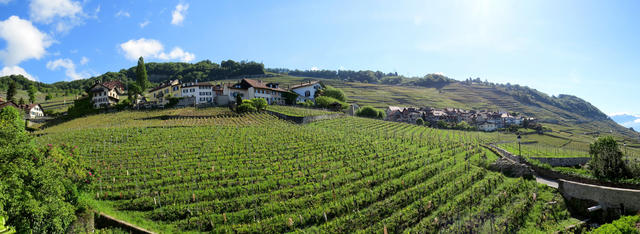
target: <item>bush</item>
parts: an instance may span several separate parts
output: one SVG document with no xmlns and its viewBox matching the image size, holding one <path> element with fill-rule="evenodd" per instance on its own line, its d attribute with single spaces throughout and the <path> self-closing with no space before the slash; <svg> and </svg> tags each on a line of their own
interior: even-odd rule
<svg viewBox="0 0 640 234">
<path fill-rule="evenodd" d="M 470 125 L 466 122 L 464 121 L 460 121 L 462 122 L 457 123 L 455 127 L 456 129 L 461 130 L 466 130 L 470 129 Z"/>
<path fill-rule="evenodd" d="M 336 99 L 343 102 L 346 102 L 346 96 L 342 90 L 329 86 L 327 86 L 322 92 L 322 96 L 329 97 Z"/>
<path fill-rule="evenodd" d="M 640 216 L 625 216 L 609 224 L 605 224 L 594 230 L 592 233 L 640 233 L 640 230 L 637 229 L 640 224 Z"/>
<path fill-rule="evenodd" d="M 380 110 L 370 106 L 365 106 L 361 108 L 356 112 L 356 114 L 357 116 L 370 118 L 376 118 L 380 119 L 385 117 L 382 116 L 384 115 L 384 111 Z"/>
<path fill-rule="evenodd" d="M 240 113 L 253 112 L 257 111 L 257 110 L 253 104 L 252 102 L 244 102 L 249 100 L 244 100 L 242 104 L 237 107 L 237 112 Z"/>
<path fill-rule="evenodd" d="M 424 125 L 424 120 L 422 118 L 418 118 L 420 119 L 417 119 L 416 124 L 420 126 Z"/>
<path fill-rule="evenodd" d="M 266 108 L 268 104 L 266 100 L 261 98 L 255 98 L 251 99 L 252 104 L 256 109 L 257 110 L 266 110 Z"/>
<path fill-rule="evenodd" d="M 344 109 L 348 107 L 348 106 L 346 103 L 331 97 L 323 96 L 316 98 L 316 105 L 323 108 L 331 108 L 333 104 L 337 103 L 340 105 L 340 109 Z"/>
<path fill-rule="evenodd" d="M 613 137 L 609 136 L 600 138 L 590 145 L 590 150 L 589 152 L 592 158 L 589 163 L 593 174 L 596 178 L 618 179 L 627 177 L 629 172 L 624 163 L 623 159 L 623 155 L 617 143 Z"/>
</svg>

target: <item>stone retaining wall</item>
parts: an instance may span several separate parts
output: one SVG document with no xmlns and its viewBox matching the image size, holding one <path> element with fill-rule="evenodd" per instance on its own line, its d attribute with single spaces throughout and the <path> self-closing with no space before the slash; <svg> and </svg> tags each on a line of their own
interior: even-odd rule
<svg viewBox="0 0 640 234">
<path fill-rule="evenodd" d="M 292 116 L 284 114 L 277 112 L 266 110 L 266 112 L 275 116 L 281 119 L 294 122 L 298 124 L 304 124 L 314 122 L 320 120 L 327 119 L 331 119 L 339 117 L 343 115 L 342 113 L 313 116 L 302 117 L 296 116 Z"/>
<path fill-rule="evenodd" d="M 608 187 L 582 183 L 560 179 L 559 182 L 559 190 L 567 199 L 575 198 L 596 201 L 606 209 L 612 208 L 617 209 L 623 208 L 626 213 L 634 213 L 640 211 L 640 190 Z"/>
<path fill-rule="evenodd" d="M 538 161 L 542 163 L 548 164 L 554 167 L 571 167 L 576 166 L 583 165 L 589 162 L 591 158 L 589 157 L 581 157 L 561 158 L 539 157 L 530 157 L 530 159 L 533 159 Z"/>
</svg>

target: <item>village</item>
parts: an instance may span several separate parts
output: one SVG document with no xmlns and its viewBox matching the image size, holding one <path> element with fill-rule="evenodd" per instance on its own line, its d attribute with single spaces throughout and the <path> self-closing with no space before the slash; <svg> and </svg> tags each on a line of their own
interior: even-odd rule
<svg viewBox="0 0 640 234">
<path fill-rule="evenodd" d="M 469 125 L 469 128 L 476 129 L 482 131 L 489 132 L 514 126 L 519 127 L 526 127 L 530 125 L 535 125 L 536 121 L 534 118 L 527 117 L 504 111 L 498 111 L 500 112 L 485 110 L 478 111 L 474 110 L 466 110 L 455 108 L 449 108 L 439 109 L 428 107 L 419 108 L 413 107 L 405 107 L 389 106 L 386 111 L 386 120 L 390 121 L 424 125 L 441 128 L 454 128 L 463 122 Z"/>
</svg>

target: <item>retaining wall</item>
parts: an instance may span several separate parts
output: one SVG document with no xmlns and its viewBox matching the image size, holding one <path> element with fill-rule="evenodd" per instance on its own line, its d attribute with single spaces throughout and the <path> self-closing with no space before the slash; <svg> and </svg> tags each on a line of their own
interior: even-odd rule
<svg viewBox="0 0 640 234">
<path fill-rule="evenodd" d="M 629 189 L 608 187 L 596 185 L 582 183 L 560 179 L 559 181 L 559 190 L 563 195 L 564 197 L 569 199 L 574 198 L 596 201 L 606 209 L 613 208 L 615 209 L 624 208 L 625 212 L 636 212 L 640 211 L 640 190 Z"/>
<path fill-rule="evenodd" d="M 275 116 L 281 119 L 294 122 L 298 124 L 304 124 L 314 122 L 319 120 L 336 118 L 341 116 L 344 115 L 340 113 L 336 114 L 332 114 L 313 116 L 302 117 L 296 116 L 291 116 L 277 112 L 266 110 L 266 112 Z"/>
<path fill-rule="evenodd" d="M 591 158 L 589 157 L 581 157 L 561 158 L 539 157 L 530 157 L 530 159 L 533 159 L 539 161 L 539 162 L 548 164 L 554 167 L 571 167 L 576 166 L 583 165 L 589 162 Z"/>
</svg>

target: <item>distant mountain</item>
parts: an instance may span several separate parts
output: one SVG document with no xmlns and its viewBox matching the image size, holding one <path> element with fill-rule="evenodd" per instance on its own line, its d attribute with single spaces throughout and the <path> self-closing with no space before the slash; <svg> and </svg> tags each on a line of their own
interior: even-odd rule
<svg viewBox="0 0 640 234">
<path fill-rule="evenodd" d="M 621 125 L 626 127 L 630 127 L 636 130 L 636 131 L 640 131 L 640 115 L 622 114 L 613 114 L 615 115 L 610 115 L 610 118 L 614 121 Z"/>
</svg>

